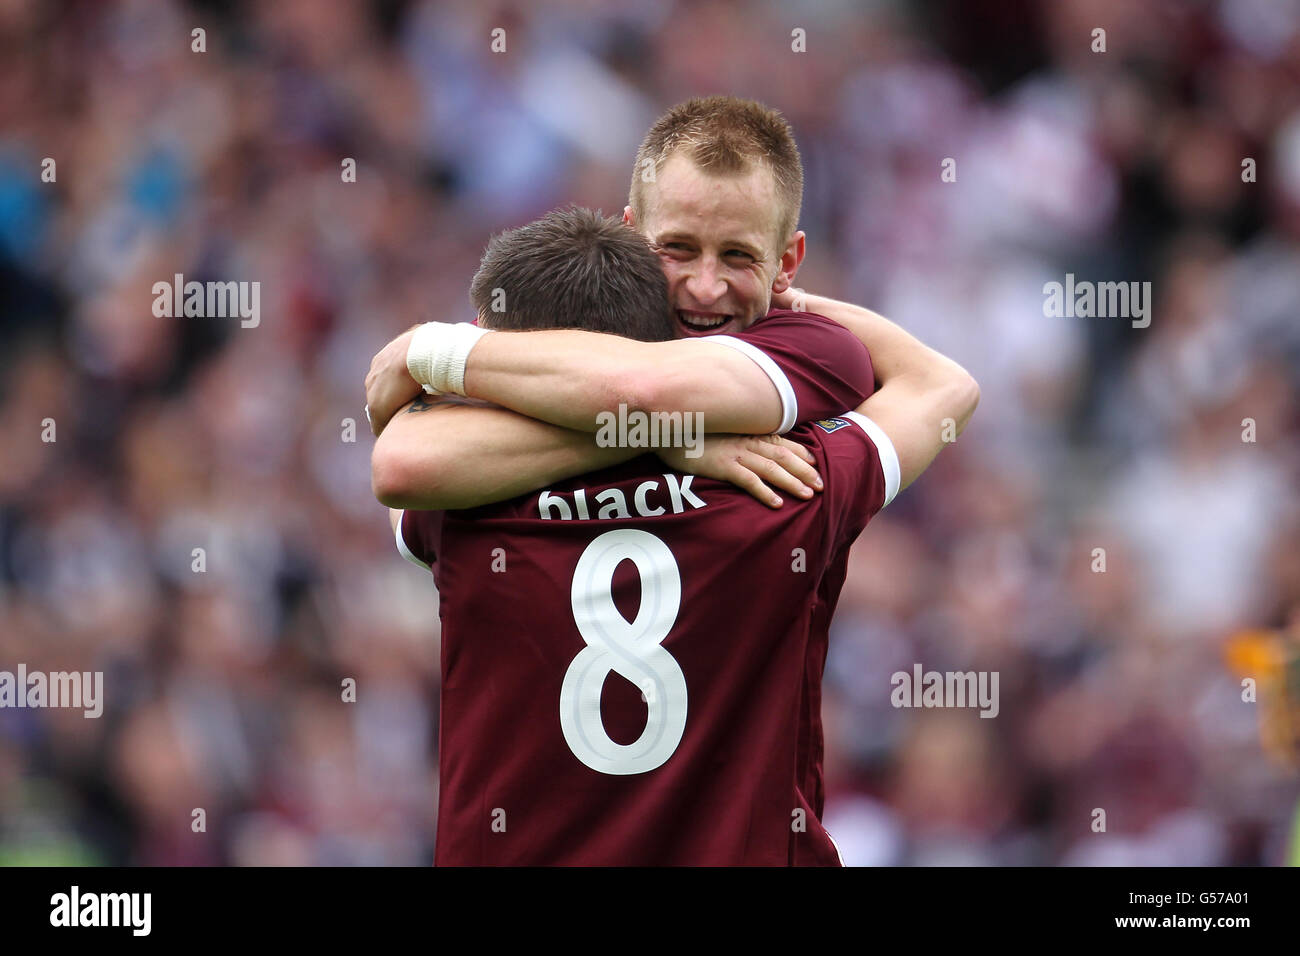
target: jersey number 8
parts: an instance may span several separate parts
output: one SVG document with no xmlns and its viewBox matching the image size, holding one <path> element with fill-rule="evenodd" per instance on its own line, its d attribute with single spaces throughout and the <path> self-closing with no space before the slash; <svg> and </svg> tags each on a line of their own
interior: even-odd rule
<svg viewBox="0 0 1300 956">
<path fill-rule="evenodd" d="M 680 575 L 671 549 L 655 535 L 635 529 L 618 529 L 601 534 L 585 549 L 576 566 L 571 592 L 572 608 L 577 629 L 587 646 L 578 653 L 566 671 L 560 694 L 560 723 L 567 744 L 578 759 L 595 771 L 613 775 L 640 774 L 659 768 L 675 752 L 686 726 L 687 688 L 680 665 L 662 645 L 676 621 L 681 601 Z M 641 688 L 647 705 L 647 722 L 640 736 L 632 744 L 618 744 L 605 731 L 600 707 L 603 682 L 614 672 Z M 612 589 L 614 571 L 623 560 L 632 560 L 641 578 L 641 602 L 634 621 L 627 621 L 614 603 Z"/>
</svg>

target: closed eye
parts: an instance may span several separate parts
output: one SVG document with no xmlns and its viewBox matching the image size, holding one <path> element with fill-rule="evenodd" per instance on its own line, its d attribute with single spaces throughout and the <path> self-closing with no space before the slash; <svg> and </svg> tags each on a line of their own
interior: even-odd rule
<svg viewBox="0 0 1300 956">
<path fill-rule="evenodd" d="M 679 242 L 657 243 L 657 251 L 664 253 L 669 253 L 677 256 L 690 255 L 691 251 L 690 247 L 683 243 Z"/>
</svg>

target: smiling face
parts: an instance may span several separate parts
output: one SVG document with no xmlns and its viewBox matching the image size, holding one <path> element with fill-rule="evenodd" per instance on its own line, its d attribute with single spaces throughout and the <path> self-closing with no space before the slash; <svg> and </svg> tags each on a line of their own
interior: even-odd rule
<svg viewBox="0 0 1300 956">
<path fill-rule="evenodd" d="M 772 174 L 762 163 L 752 163 L 744 173 L 711 175 L 679 152 L 667 157 L 646 193 L 644 220 L 637 223 L 629 206 L 623 219 L 644 234 L 660 257 L 669 283 L 669 295 L 681 333 L 690 336 L 738 332 L 768 312 L 772 292 L 787 289 L 804 254 L 804 236 L 797 231 L 789 240 L 779 234 L 780 207 Z"/>
</svg>

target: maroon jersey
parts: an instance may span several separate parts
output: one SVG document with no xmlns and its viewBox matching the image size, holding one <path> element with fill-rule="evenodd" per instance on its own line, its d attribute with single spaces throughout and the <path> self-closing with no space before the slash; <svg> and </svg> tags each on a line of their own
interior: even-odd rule
<svg viewBox="0 0 1300 956">
<path fill-rule="evenodd" d="M 435 861 L 441 865 L 839 865 L 838 853 L 822 825 L 820 690 L 829 623 L 843 580 L 849 546 L 869 519 L 896 494 L 900 473 L 894 448 L 876 425 L 854 412 L 797 428 L 789 436 L 812 451 L 827 489 L 809 501 L 788 498 L 782 509 L 771 510 L 730 484 L 668 472 L 653 455 L 560 483 L 547 490 L 491 506 L 458 512 L 405 512 L 399 525 L 398 548 L 416 563 L 431 564 L 442 602 L 441 778 Z"/>
<path fill-rule="evenodd" d="M 737 349 L 750 357 L 767 373 L 782 398 L 783 420 L 777 432 L 788 432 L 796 423 L 819 420 L 856 407 L 874 391 L 874 375 L 869 355 L 864 345 L 843 327 L 820 315 L 781 310 L 770 312 L 741 333 L 694 338 L 689 341 L 720 344 Z"/>
<path fill-rule="evenodd" d="M 442 678 L 437 864 L 835 864 L 839 858 L 820 823 L 822 809 L 820 691 L 829 620 L 843 580 L 849 542 L 897 489 L 897 458 L 880 430 L 852 415 L 802 428 L 791 436 L 813 450 L 830 490 L 807 503 L 793 499 L 774 512 L 728 484 L 669 473 L 652 455 L 507 502 L 465 512 L 408 512 L 399 524 L 398 546 L 408 558 L 432 568 L 441 597 Z M 856 406 L 874 387 L 870 358 L 856 338 L 822 316 L 774 311 L 741 334 L 701 339 L 741 350 L 764 369 L 783 400 L 782 430 Z"/>
</svg>

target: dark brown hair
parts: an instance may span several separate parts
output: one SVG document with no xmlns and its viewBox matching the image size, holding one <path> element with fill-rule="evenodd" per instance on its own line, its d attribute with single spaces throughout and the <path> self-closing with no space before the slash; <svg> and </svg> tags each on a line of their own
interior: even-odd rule
<svg viewBox="0 0 1300 956">
<path fill-rule="evenodd" d="M 501 233 L 490 240 L 471 285 L 470 298 L 479 315 L 479 325 L 496 330 L 578 329 L 616 334 L 644 341 L 662 341 L 675 338 L 677 331 L 669 305 L 667 280 L 660 261 L 643 237 L 620 221 L 585 208 L 574 207 L 552 212 L 527 225 Z"/>
<path fill-rule="evenodd" d="M 703 170 L 720 175 L 745 174 L 756 161 L 767 167 L 774 179 L 779 208 L 777 243 L 782 248 L 796 229 L 802 200 L 803 168 L 791 127 L 778 111 L 753 101 L 724 95 L 692 99 L 671 108 L 651 127 L 637 153 L 629 201 L 638 222 L 644 222 L 645 210 L 646 171 L 652 166 L 657 176 L 670 154 L 680 151 Z"/>
</svg>

